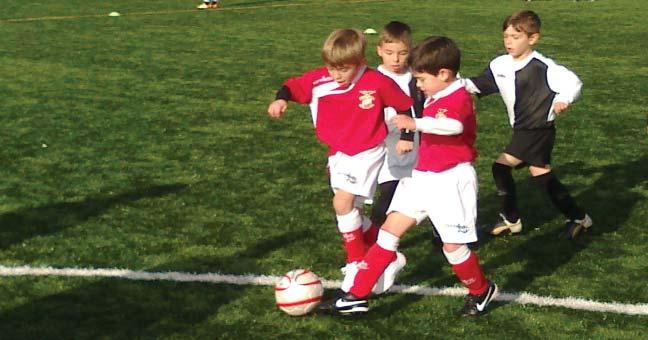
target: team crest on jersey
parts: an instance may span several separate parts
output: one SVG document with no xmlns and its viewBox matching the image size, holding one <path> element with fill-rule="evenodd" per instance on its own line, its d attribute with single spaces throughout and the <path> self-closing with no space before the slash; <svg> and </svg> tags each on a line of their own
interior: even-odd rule
<svg viewBox="0 0 648 340">
<path fill-rule="evenodd" d="M 443 108 L 439 108 L 436 113 L 435 116 L 435 118 L 444 118 L 446 117 L 446 113 L 448 110 Z"/>
<path fill-rule="evenodd" d="M 376 91 L 368 90 L 362 91 L 364 90 L 360 90 L 361 95 L 359 98 L 360 102 L 359 107 L 363 109 L 369 109 L 374 107 L 375 105 L 374 103 L 375 99 L 374 95 Z"/>
</svg>

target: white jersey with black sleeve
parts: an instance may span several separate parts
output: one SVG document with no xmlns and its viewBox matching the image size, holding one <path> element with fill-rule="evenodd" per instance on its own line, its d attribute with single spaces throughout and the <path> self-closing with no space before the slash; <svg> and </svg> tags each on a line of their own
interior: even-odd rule
<svg viewBox="0 0 648 340">
<path fill-rule="evenodd" d="M 523 60 L 518 61 L 508 54 L 493 59 L 481 75 L 464 80 L 466 89 L 471 93 L 483 96 L 494 93 L 500 93 L 507 109 L 510 125 L 515 129 L 526 130 L 552 127 L 555 116 L 553 109 L 553 103 L 560 102 L 570 104 L 577 99 L 581 92 L 582 82 L 572 71 L 537 52 L 533 51 L 528 57 Z"/>
</svg>

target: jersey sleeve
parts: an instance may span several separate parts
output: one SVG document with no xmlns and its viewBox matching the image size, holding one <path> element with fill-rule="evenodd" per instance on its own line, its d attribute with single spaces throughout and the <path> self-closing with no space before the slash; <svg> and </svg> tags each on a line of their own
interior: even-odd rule
<svg viewBox="0 0 648 340">
<path fill-rule="evenodd" d="M 557 92 L 553 102 L 561 102 L 570 104 L 578 98 L 581 92 L 582 86 L 582 82 L 575 73 L 563 66 L 553 64 L 548 67 L 547 72 L 547 78 L 548 84 L 552 91 Z"/>
<path fill-rule="evenodd" d="M 468 78 L 465 83 L 465 88 L 469 93 L 476 94 L 480 97 L 499 92 L 499 89 L 495 81 L 492 70 L 490 64 L 479 76 L 475 77 Z"/>
<path fill-rule="evenodd" d="M 413 102 L 411 97 L 406 94 L 398 85 L 395 81 L 385 76 L 381 76 L 383 77 L 382 85 L 379 89 L 381 98 L 385 107 L 392 107 L 398 112 L 408 112 L 412 106 Z"/>
<path fill-rule="evenodd" d="M 291 78 L 284 82 L 283 86 L 287 88 L 290 94 L 290 100 L 303 104 L 311 103 L 312 97 L 313 84 L 316 78 L 317 79 L 318 70 L 314 70 L 306 73 L 300 76 Z"/>
</svg>

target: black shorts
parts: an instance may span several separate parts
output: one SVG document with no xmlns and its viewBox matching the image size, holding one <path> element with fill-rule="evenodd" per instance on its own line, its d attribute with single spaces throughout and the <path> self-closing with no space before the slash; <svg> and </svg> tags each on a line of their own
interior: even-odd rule
<svg viewBox="0 0 648 340">
<path fill-rule="evenodd" d="M 551 163 L 551 154 L 554 144 L 556 131 L 554 126 L 553 128 L 526 130 L 513 130 L 512 140 L 506 148 L 504 152 L 513 156 L 523 161 L 523 165 L 529 165 L 543 167 Z"/>
</svg>

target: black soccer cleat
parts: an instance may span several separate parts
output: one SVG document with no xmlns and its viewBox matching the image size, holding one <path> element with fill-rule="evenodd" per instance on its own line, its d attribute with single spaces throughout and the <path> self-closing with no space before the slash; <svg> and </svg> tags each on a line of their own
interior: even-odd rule
<svg viewBox="0 0 648 340">
<path fill-rule="evenodd" d="M 567 239 L 574 240 L 582 233 L 587 232 L 589 228 L 593 225 L 592 219 L 586 214 L 583 219 L 566 220 L 566 230 L 560 236 Z"/>
<path fill-rule="evenodd" d="M 488 305 L 498 294 L 498 287 L 494 282 L 489 282 L 489 286 L 487 290 L 483 294 L 479 295 L 470 295 L 470 294 L 465 297 L 465 303 L 463 307 L 458 313 L 462 316 L 478 316 L 484 314 Z"/>
<path fill-rule="evenodd" d="M 367 298 L 358 298 L 349 293 L 339 291 L 336 297 L 322 302 L 318 307 L 319 311 L 336 315 L 347 316 L 358 315 L 367 313 L 369 309 Z"/>
</svg>

